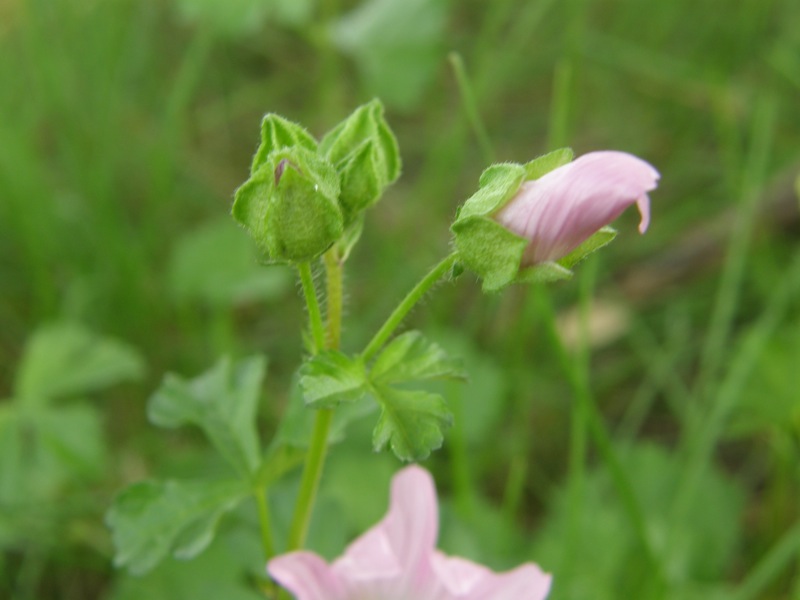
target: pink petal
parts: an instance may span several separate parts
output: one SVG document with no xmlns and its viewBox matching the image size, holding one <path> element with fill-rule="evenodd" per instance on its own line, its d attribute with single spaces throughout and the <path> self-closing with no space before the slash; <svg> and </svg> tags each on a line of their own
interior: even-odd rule
<svg viewBox="0 0 800 600">
<path fill-rule="evenodd" d="M 323 559 L 311 552 L 299 551 L 279 556 L 269 561 L 267 569 L 271 577 L 296 596 L 296 600 L 347 600 L 344 589 L 332 570 Z"/>
<path fill-rule="evenodd" d="M 513 232 L 530 240 L 523 262 L 527 265 L 563 257 L 598 230 L 615 219 L 629 206 L 636 203 L 642 217 L 639 228 L 644 233 L 649 223 L 649 199 L 646 192 L 656 188 L 659 173 L 646 162 L 630 154 L 613 151 L 588 153 L 534 181 L 525 182 L 517 194 L 495 215 L 495 219 Z"/>
<path fill-rule="evenodd" d="M 438 551 L 432 560 L 434 569 L 445 589 L 457 600 L 544 600 L 548 595 L 551 583 L 551 576 L 545 573 L 535 564 L 527 563 L 507 572 L 497 574 L 485 567 L 459 557 L 448 557 Z"/>
<path fill-rule="evenodd" d="M 404 568 L 419 568 L 427 562 L 435 547 L 438 534 L 438 505 L 435 487 L 432 477 L 428 471 L 416 465 L 411 465 L 400 471 L 392 480 L 390 509 L 388 514 L 379 526 L 384 527 L 393 549 Z"/>
<path fill-rule="evenodd" d="M 420 467 L 412 465 L 401 470 L 392 480 L 391 500 L 389 512 L 380 522 L 352 543 L 347 549 L 344 555 L 335 561 L 332 568 L 351 592 L 381 594 L 386 597 L 396 594 L 410 594 L 414 591 L 429 587 L 432 576 L 429 559 L 434 549 L 438 532 L 438 509 L 434 483 L 429 473 Z"/>
</svg>

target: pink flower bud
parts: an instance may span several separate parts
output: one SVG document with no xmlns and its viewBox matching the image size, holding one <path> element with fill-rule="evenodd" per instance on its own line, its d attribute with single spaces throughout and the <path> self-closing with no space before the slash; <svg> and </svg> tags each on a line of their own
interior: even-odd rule
<svg viewBox="0 0 800 600">
<path fill-rule="evenodd" d="M 557 260 L 565 256 L 600 229 L 614 220 L 629 206 L 636 203 L 641 216 L 639 230 L 641 234 L 648 228 L 650 213 L 648 192 L 656 188 L 660 175 L 650 164 L 630 154 L 616 151 L 600 151 L 587 154 L 534 180 L 523 183 L 516 195 L 492 217 L 513 233 L 531 241 L 524 252 L 521 267 L 530 266 L 541 262 Z"/>
</svg>

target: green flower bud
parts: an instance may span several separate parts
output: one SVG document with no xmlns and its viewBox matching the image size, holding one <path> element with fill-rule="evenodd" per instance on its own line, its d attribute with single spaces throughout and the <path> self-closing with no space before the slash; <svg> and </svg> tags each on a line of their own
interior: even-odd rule
<svg viewBox="0 0 800 600">
<path fill-rule="evenodd" d="M 272 152 L 285 148 L 290 148 L 298 146 L 310 150 L 315 151 L 317 147 L 317 142 L 303 127 L 271 112 L 263 117 L 261 125 L 261 142 L 253 159 L 251 167 L 251 175 L 254 175 L 259 168 L 266 163 L 267 159 Z"/>
<path fill-rule="evenodd" d="M 299 262 L 313 259 L 324 252 L 343 235 L 344 222 L 338 199 L 340 189 L 339 178 L 333 165 L 310 149 L 298 145 L 272 151 L 263 161 L 248 181 L 237 190 L 232 211 L 234 218 L 243 225 L 270 259 L 277 262 Z"/>
<path fill-rule="evenodd" d="M 340 201 L 348 223 L 352 222 L 358 214 L 379 200 L 385 188 L 399 177 L 401 166 L 398 145 L 395 137 L 384 118 L 382 104 L 377 99 L 358 108 L 346 119 L 326 135 L 319 144 L 319 152 L 334 164 L 341 177 L 341 190 Z"/>
</svg>

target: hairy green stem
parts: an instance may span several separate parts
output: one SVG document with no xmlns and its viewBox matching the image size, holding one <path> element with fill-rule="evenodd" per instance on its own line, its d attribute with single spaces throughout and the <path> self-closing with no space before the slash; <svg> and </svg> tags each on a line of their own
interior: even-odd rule
<svg viewBox="0 0 800 600">
<path fill-rule="evenodd" d="M 309 319 L 309 325 L 313 342 L 313 354 L 316 354 L 325 347 L 325 335 L 321 312 L 312 273 L 310 264 L 307 262 L 301 262 L 297 266 L 306 302 Z"/>
<path fill-rule="evenodd" d="M 301 549 L 305 542 L 327 452 L 329 434 L 333 416 L 333 409 L 319 409 L 316 414 L 311 440 L 307 455 L 289 534 L 289 550 Z M 322 323 L 318 304 L 315 310 L 318 320 L 317 331 L 314 335 L 316 349 L 338 349 L 340 345 L 343 300 L 342 285 L 343 264 L 335 246 L 322 258 L 326 268 L 327 298 L 327 330 L 323 331 Z M 316 296 L 308 269 L 308 276 L 314 301 Z M 312 307 L 309 301 L 309 314 L 312 315 Z M 312 316 L 312 331 L 315 329 Z"/>
<path fill-rule="evenodd" d="M 457 253 L 452 253 L 446 257 L 439 263 L 409 292 L 392 313 L 367 345 L 361 355 L 365 362 L 369 360 L 378 353 L 408 313 L 422 298 L 430 289 L 437 282 L 452 268 L 458 257 Z"/>
<path fill-rule="evenodd" d="M 341 327 L 343 300 L 343 263 L 335 245 L 322 257 L 326 268 L 327 318 L 326 343 L 328 348 L 339 349 L 341 342 Z"/>
<path fill-rule="evenodd" d="M 290 528 L 288 546 L 289 551 L 297 550 L 303 547 L 309 527 L 312 512 L 318 489 L 327 450 L 327 441 L 333 414 L 333 409 L 319 409 L 316 414 L 313 431 L 300 486 L 294 514 Z"/>
</svg>

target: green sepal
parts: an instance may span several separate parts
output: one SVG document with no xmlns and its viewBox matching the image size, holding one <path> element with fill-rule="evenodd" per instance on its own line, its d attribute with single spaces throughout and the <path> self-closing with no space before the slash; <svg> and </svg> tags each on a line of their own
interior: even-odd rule
<svg viewBox="0 0 800 600">
<path fill-rule="evenodd" d="M 384 189 L 399 177 L 401 166 L 398 142 L 385 119 L 383 105 L 376 99 L 357 108 L 352 114 L 324 136 L 319 146 L 319 152 L 334 164 L 341 177 L 342 186 L 340 200 L 349 221 L 355 218 L 357 214 L 378 201 Z"/>
<path fill-rule="evenodd" d="M 591 254 L 611 242 L 617 235 L 616 230 L 609 226 L 604 226 L 570 253 L 556 261 L 549 261 L 523 268 L 514 283 L 545 283 L 568 279 L 574 275 L 572 268 Z"/>
<path fill-rule="evenodd" d="M 237 190 L 232 210 L 233 217 L 247 229 L 259 247 L 271 260 L 281 262 L 299 262 L 311 260 L 324 252 L 343 235 L 344 221 L 338 201 L 340 187 L 337 172 L 329 162 L 312 151 L 299 146 L 273 151 L 250 179 Z"/>
<path fill-rule="evenodd" d="M 525 173 L 525 180 L 529 181 L 538 179 L 542 176 L 572 161 L 574 157 L 574 151 L 570 148 L 561 148 L 538 157 L 529 162 L 524 165 Z"/>
<path fill-rule="evenodd" d="M 441 448 L 444 430 L 452 425 L 452 414 L 441 396 L 427 391 L 398 389 L 387 386 L 375 386 L 374 392 L 381 409 L 379 420 L 373 431 L 373 447 L 375 451 L 380 451 L 388 444 L 399 459 L 406 461 L 416 461 L 426 459 L 433 450 Z"/>
<path fill-rule="evenodd" d="M 501 208 L 515 195 L 525 178 L 525 166 L 515 163 L 501 163 L 492 165 L 483 171 L 479 180 L 479 190 L 474 194 L 459 208 L 455 223 L 475 216 L 489 216 Z"/>
<path fill-rule="evenodd" d="M 568 254 L 557 260 L 558 264 L 566 268 L 570 269 L 574 266 L 599 249 L 605 246 L 615 239 L 617 235 L 617 231 L 613 228 L 609 226 L 604 226 L 583 242 L 576 248 Z"/>
<path fill-rule="evenodd" d="M 268 157 L 272 152 L 286 148 L 290 148 L 298 146 L 315 152 L 317 148 L 317 142 L 305 128 L 274 113 L 264 115 L 261 125 L 261 141 L 252 162 L 250 171 L 252 175 L 267 162 Z"/>
<path fill-rule="evenodd" d="M 306 406 L 313 408 L 333 408 L 342 403 L 351 403 L 356 402 L 364 397 L 368 389 L 366 370 L 362 361 L 358 359 L 351 359 L 340 351 L 329 350 L 316 355 L 304 363 L 300 370 L 300 376 L 299 383 Z"/>
<path fill-rule="evenodd" d="M 547 283 L 569 279 L 573 277 L 574 273 L 569 269 L 556 262 L 551 261 L 547 261 L 522 269 L 513 283 Z"/>
<path fill-rule="evenodd" d="M 343 262 L 347 260 L 353 248 L 359 240 L 362 234 L 364 225 L 364 213 L 358 215 L 346 226 L 343 234 L 337 242 L 337 253 L 339 260 Z"/>
<path fill-rule="evenodd" d="M 483 290 L 489 292 L 496 291 L 510 284 L 517 278 L 524 251 L 528 244 L 528 240 L 515 234 L 490 218 L 481 216 L 475 216 L 457 220 L 451 228 L 454 234 L 455 245 L 463 265 L 481 278 Z"/>
</svg>

